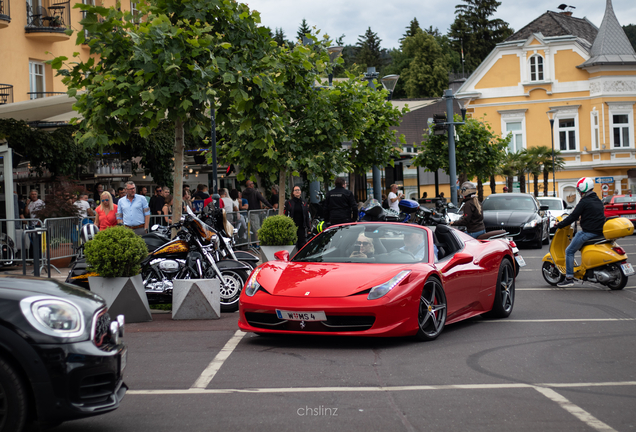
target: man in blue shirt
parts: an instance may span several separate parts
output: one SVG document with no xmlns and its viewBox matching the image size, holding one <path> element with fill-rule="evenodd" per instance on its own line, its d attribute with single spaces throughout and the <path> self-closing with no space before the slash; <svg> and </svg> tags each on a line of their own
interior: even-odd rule
<svg viewBox="0 0 636 432">
<path fill-rule="evenodd" d="M 423 260 L 426 254 L 427 250 L 427 244 L 424 240 L 424 233 L 410 232 L 406 232 L 404 235 L 404 246 L 399 249 L 407 252 L 413 256 L 417 260 Z M 437 262 L 437 247 L 434 245 L 435 262 Z"/>
<path fill-rule="evenodd" d="M 131 228 L 137 235 L 142 235 L 148 231 L 150 216 L 150 210 L 146 198 L 142 195 L 136 194 L 136 187 L 133 181 L 127 181 L 125 190 L 127 195 L 119 200 L 117 211 L 117 220 L 118 224 Z"/>
</svg>

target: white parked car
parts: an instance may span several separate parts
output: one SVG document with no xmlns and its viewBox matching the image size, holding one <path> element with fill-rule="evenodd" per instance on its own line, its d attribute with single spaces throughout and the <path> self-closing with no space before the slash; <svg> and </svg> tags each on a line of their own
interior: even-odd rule
<svg viewBox="0 0 636 432">
<path fill-rule="evenodd" d="M 556 197 L 538 197 L 537 199 L 542 206 L 545 205 L 549 207 L 548 211 L 550 219 L 549 223 L 550 229 L 550 236 L 554 235 L 556 228 L 556 219 L 557 217 L 565 214 L 569 214 L 573 207 L 567 204 L 563 199 Z"/>
</svg>

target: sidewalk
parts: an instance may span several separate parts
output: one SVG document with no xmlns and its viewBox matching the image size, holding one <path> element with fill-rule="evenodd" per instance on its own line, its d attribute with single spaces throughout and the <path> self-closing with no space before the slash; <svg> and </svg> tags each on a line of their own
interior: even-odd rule
<svg viewBox="0 0 636 432">
<path fill-rule="evenodd" d="M 51 270 L 51 278 L 64 282 L 66 279 L 70 271 L 70 268 L 58 268 L 59 274 L 52 265 Z M 23 275 L 23 269 L 22 265 L 15 267 L 11 267 L 6 270 L 0 271 L 0 275 Z M 26 276 L 34 276 L 34 269 L 32 265 L 27 265 L 26 270 Z M 42 268 L 40 277 L 44 278 L 48 278 L 46 267 Z"/>
</svg>

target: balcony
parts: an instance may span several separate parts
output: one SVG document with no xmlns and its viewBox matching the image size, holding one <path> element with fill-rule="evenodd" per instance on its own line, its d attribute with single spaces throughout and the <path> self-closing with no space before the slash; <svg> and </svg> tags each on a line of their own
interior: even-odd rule
<svg viewBox="0 0 636 432">
<path fill-rule="evenodd" d="M 36 99 L 42 98 L 59 95 L 64 95 L 67 93 L 63 92 L 28 92 L 29 97 L 31 100 Z"/>
<path fill-rule="evenodd" d="M 4 84 L 0 84 L 0 105 L 8 104 L 9 103 L 13 103 L 13 87 L 12 85 Z"/>
<path fill-rule="evenodd" d="M 65 31 L 71 28 L 70 15 L 70 1 L 62 2 L 42 3 L 44 6 L 32 6 L 27 3 L 27 23 L 25 30 L 28 38 L 36 39 L 40 39 L 51 42 L 64 41 L 70 39 L 70 36 L 66 35 Z"/>
<path fill-rule="evenodd" d="M 11 20 L 10 11 L 10 0 L 0 0 L 0 29 L 8 26 Z"/>
</svg>

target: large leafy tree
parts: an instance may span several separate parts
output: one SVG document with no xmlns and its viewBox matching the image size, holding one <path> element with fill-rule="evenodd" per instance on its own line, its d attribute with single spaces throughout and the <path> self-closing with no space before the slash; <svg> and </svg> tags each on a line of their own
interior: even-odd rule
<svg viewBox="0 0 636 432">
<path fill-rule="evenodd" d="M 636 51 L 636 25 L 632 24 L 627 25 L 623 26 L 623 29 L 629 40 L 634 50 Z"/>
<path fill-rule="evenodd" d="M 502 2 L 495 0 L 462 0 L 462 4 L 457 4 L 455 12 L 456 18 L 450 28 L 448 35 L 453 41 L 457 52 L 463 49 L 465 60 L 465 65 L 468 71 L 474 70 L 487 56 L 494 48 L 497 43 L 501 42 L 511 35 L 513 31 L 506 22 L 500 19 L 490 19 Z"/>
<path fill-rule="evenodd" d="M 372 31 L 369 26 L 364 35 L 359 35 L 357 45 L 356 43 L 357 50 L 355 59 L 357 63 L 366 67 L 376 67 L 379 72 L 382 68 L 383 64 L 383 51 L 380 44 L 381 40 L 376 33 Z"/>
<path fill-rule="evenodd" d="M 270 55 L 274 45 L 267 28 L 259 27 L 259 16 L 244 4 L 222 0 L 202 1 L 151 0 L 147 3 L 139 3 L 138 7 L 144 18 L 140 23 L 130 13 L 114 8 L 76 4 L 87 14 L 80 23 L 90 36 L 87 41 L 84 30 L 77 33 L 77 45 L 87 42 L 92 56 L 88 61 L 63 65 L 67 58 L 59 57 L 52 61 L 52 67 L 60 70 L 70 95 L 79 98 L 74 108 L 82 114 L 78 135 L 81 142 L 93 149 L 126 143 L 136 130 L 145 139 L 165 118 L 174 125 L 174 157 L 175 219 L 180 218 L 183 165 L 184 130 L 197 137 L 203 137 L 210 122 L 205 108 L 214 100 L 218 124 L 238 126 L 225 132 L 229 136 L 248 140 L 258 147 L 270 142 L 275 132 L 277 117 L 271 113 L 276 106 L 276 99 L 269 99 L 276 85 L 272 67 L 275 62 Z"/>
<path fill-rule="evenodd" d="M 443 92 L 448 86 L 448 66 L 444 55 L 440 47 L 434 37 L 423 31 L 418 29 L 414 35 L 406 38 L 403 43 L 403 52 L 406 57 L 411 59 L 408 65 L 402 72 L 401 78 L 404 80 L 404 87 L 409 98 L 431 97 L 442 96 Z"/>
</svg>

